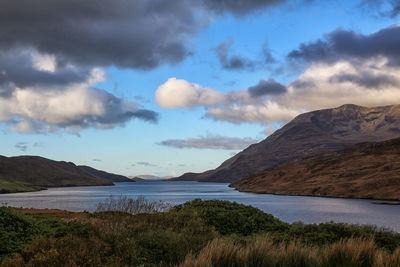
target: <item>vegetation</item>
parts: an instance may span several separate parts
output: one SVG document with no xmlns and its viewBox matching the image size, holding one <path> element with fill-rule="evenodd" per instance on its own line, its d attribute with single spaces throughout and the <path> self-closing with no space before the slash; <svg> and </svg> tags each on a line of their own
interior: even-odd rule
<svg viewBox="0 0 400 267">
<path fill-rule="evenodd" d="M 394 254 L 378 249 L 372 240 L 360 239 L 345 239 L 331 245 L 320 247 L 312 247 L 296 242 L 290 242 L 289 244 L 281 243 L 276 244 L 270 237 L 265 237 L 260 239 L 254 240 L 244 245 L 235 243 L 231 240 L 227 239 L 217 239 L 208 244 L 197 256 L 193 254 L 187 256 L 185 261 L 178 266 L 183 267 L 201 267 L 224 266 L 273 267 L 283 266 L 306 267 L 331 267 L 344 266 L 349 267 L 396 266 L 400 266 L 400 248 Z"/>
<path fill-rule="evenodd" d="M 169 203 L 162 201 L 150 201 L 146 200 L 143 196 L 140 196 L 136 199 L 129 198 L 126 196 L 120 196 L 117 200 L 111 195 L 106 201 L 99 203 L 97 207 L 96 212 L 115 212 L 115 211 L 127 213 L 134 215 L 136 214 L 147 213 L 163 212 L 167 211 L 172 207 Z"/>
<path fill-rule="evenodd" d="M 17 252 L 21 251 L 24 246 L 35 238 L 40 236 L 47 237 L 53 236 L 58 237 L 65 235 L 67 233 L 72 231 L 72 225 L 69 226 L 65 223 L 53 217 L 49 217 L 29 215 L 25 215 L 21 213 L 5 207 L 0 207 L 0 259 L 5 256 Z"/>
<path fill-rule="evenodd" d="M 294 224 L 287 224 L 255 208 L 232 202 L 213 200 L 208 201 L 196 200 L 171 208 L 163 202 L 149 202 L 142 197 L 135 200 L 124 197 L 117 199 L 111 197 L 98 206 L 98 213 L 77 213 L 49 210 L 21 210 L 4 207 L 0 208 L 0 266 L 400 266 L 400 234 L 376 229 L 372 227 L 330 223 L 316 225 Z"/>
<path fill-rule="evenodd" d="M 36 191 L 44 189 L 43 187 L 35 186 L 28 184 L 26 184 L 21 182 L 1 181 L 0 179 L 0 194 L 3 193 L 8 193 L 25 192 Z"/>
</svg>

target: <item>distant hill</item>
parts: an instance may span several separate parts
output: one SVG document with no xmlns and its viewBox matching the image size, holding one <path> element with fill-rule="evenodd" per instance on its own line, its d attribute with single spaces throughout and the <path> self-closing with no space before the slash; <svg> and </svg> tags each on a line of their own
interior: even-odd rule
<svg viewBox="0 0 400 267">
<path fill-rule="evenodd" d="M 48 187 L 69 186 L 78 186 L 111 185 L 115 182 L 126 181 L 133 181 L 125 177 L 105 172 L 86 166 L 76 166 L 73 162 L 55 161 L 41 157 L 35 156 L 30 156 L 8 157 L 0 156 L 0 193 L 18 192 L 27 191 L 33 191 L 43 189 Z"/>
<path fill-rule="evenodd" d="M 105 179 L 111 182 L 132 182 L 132 179 L 129 179 L 128 177 L 111 173 L 109 173 L 104 171 L 98 170 L 88 166 L 81 165 L 77 167 L 84 172 L 85 172 L 90 175 L 100 178 Z"/>
<path fill-rule="evenodd" d="M 135 176 L 130 176 L 132 177 L 127 177 L 130 179 L 134 181 L 142 181 L 145 179 Z"/>
<path fill-rule="evenodd" d="M 148 175 L 144 174 L 142 175 L 138 175 L 135 177 L 140 178 L 144 180 L 160 180 L 161 178 L 161 177 L 153 175 Z"/>
<path fill-rule="evenodd" d="M 382 142 L 363 143 L 351 146 L 347 148 L 336 151 L 322 152 L 273 167 L 267 170 L 250 176 L 235 183 L 230 185 L 241 191 L 260 193 L 267 193 L 297 195 L 330 196 L 341 197 L 369 198 L 380 199 L 400 199 L 400 138 Z"/>
<path fill-rule="evenodd" d="M 337 108 L 314 111 L 299 115 L 287 124 L 259 143 L 252 145 L 221 164 L 218 168 L 201 173 L 187 173 L 175 179 L 178 180 L 190 180 L 216 182 L 235 182 L 245 177 L 262 171 L 277 165 L 288 162 L 294 159 L 313 154 L 317 152 L 337 150 L 356 143 L 365 142 L 382 141 L 400 137 L 400 105 L 396 105 L 370 108 L 348 104 Z"/>
</svg>

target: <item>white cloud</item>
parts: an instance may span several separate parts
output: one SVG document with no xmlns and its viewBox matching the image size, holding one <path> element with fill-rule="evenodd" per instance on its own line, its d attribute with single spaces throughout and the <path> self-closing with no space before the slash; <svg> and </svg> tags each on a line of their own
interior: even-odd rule
<svg viewBox="0 0 400 267">
<path fill-rule="evenodd" d="M 264 124 L 271 122 L 278 121 L 286 121 L 290 119 L 299 114 L 299 111 L 293 109 L 289 109 L 273 101 L 267 100 L 266 102 L 261 104 L 257 103 L 251 104 L 238 104 L 228 105 L 218 108 L 210 109 L 206 114 L 206 116 L 217 120 L 227 121 L 232 123 L 236 123 L 248 122 L 252 123 L 256 122 Z"/>
<path fill-rule="evenodd" d="M 170 78 L 167 82 L 159 86 L 155 94 L 156 99 L 160 107 L 167 108 L 191 108 L 197 106 L 214 106 L 218 104 L 223 98 L 223 94 L 216 90 L 209 88 L 204 88 L 197 84 L 188 82 L 184 80 L 174 78 Z"/>
<path fill-rule="evenodd" d="M 356 65 L 346 61 L 340 61 L 333 64 L 316 64 L 312 65 L 295 81 L 288 85 L 288 93 L 276 101 L 278 102 L 297 109 L 301 108 L 308 110 L 333 107 L 348 103 L 367 106 L 391 105 L 400 103 L 400 68 L 387 66 L 385 58 L 374 58 L 376 59 L 360 62 Z M 371 87 L 364 85 L 361 79 L 379 78 L 380 77 L 391 77 L 393 80 L 389 83 L 383 83 L 379 86 Z M 354 79 L 338 79 L 336 78 L 344 75 L 348 77 L 354 77 Z M 296 84 L 309 84 L 309 86 L 303 87 L 296 87 Z M 366 72 L 370 77 L 364 77 Z"/>
<path fill-rule="evenodd" d="M 32 55 L 33 63 L 34 63 L 33 66 L 38 70 L 42 71 L 55 72 L 56 68 L 56 59 L 54 55 L 44 54 L 37 53 L 35 50 Z"/>
<path fill-rule="evenodd" d="M 158 88 L 156 99 L 161 107 L 178 108 L 186 108 L 196 106 L 208 107 L 205 116 L 217 120 L 239 123 L 247 122 L 264 124 L 286 122 L 302 112 L 325 108 L 330 108 L 350 103 L 365 106 L 374 106 L 400 104 L 400 68 L 389 64 L 387 58 L 379 57 L 363 61 L 339 61 L 332 63 L 315 63 L 309 66 L 303 74 L 286 86 L 287 91 L 283 93 L 274 95 L 252 96 L 247 88 L 226 93 L 187 82 L 179 79 L 179 84 L 175 83 L 176 79 L 172 78 Z M 186 91 L 196 92 L 198 90 L 206 90 L 217 96 L 213 101 L 201 101 L 197 94 L 189 100 Z M 168 103 L 167 98 L 157 96 L 164 94 L 172 98 Z M 201 88 L 199 89 L 187 89 L 189 88 Z"/>
<path fill-rule="evenodd" d="M 8 95 L 0 96 L 0 122 L 5 122 L 11 125 L 9 131 L 24 133 L 40 133 L 44 134 L 59 131 L 61 128 L 65 133 L 77 134 L 81 130 L 88 127 L 92 127 L 100 129 L 122 126 L 129 120 L 133 118 L 139 118 L 145 120 L 156 120 L 156 113 L 146 110 L 138 110 L 137 104 L 117 97 L 103 90 L 93 88 L 94 85 L 105 80 L 105 74 L 100 68 L 93 68 L 90 73 L 86 81 L 56 87 L 46 86 L 33 86 L 21 88 L 14 86 Z"/>
</svg>

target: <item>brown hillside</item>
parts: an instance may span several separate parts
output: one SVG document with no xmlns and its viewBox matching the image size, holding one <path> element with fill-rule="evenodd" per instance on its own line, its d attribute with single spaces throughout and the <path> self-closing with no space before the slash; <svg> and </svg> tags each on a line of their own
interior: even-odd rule
<svg viewBox="0 0 400 267">
<path fill-rule="evenodd" d="M 362 198 L 387 199 L 400 199 L 400 138 L 382 142 L 364 143 L 351 146 L 347 148 L 336 151 L 322 152 L 286 163 L 248 177 L 230 185 L 241 191 L 260 193 L 324 196 Z"/>
</svg>

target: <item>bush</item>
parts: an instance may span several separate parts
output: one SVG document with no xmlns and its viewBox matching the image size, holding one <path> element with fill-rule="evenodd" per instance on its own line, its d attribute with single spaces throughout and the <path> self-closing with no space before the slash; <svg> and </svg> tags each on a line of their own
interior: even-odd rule
<svg viewBox="0 0 400 267">
<path fill-rule="evenodd" d="M 36 239 L 27 247 L 22 251 L 21 255 L 16 254 L 3 261 L 2 266 L 13 265 L 9 263 L 15 262 L 24 263 L 19 266 L 99 266 L 103 265 L 106 260 L 106 256 L 108 256 L 109 248 L 105 243 L 94 236 L 87 238 L 69 234 L 67 236 L 59 238 L 47 238 L 41 237 Z"/>
<path fill-rule="evenodd" d="M 216 237 L 216 233 L 212 226 L 207 226 L 194 210 L 189 209 L 178 211 L 172 210 L 168 212 L 147 214 L 143 213 L 135 215 L 124 213 L 106 212 L 96 213 L 91 216 L 91 223 L 98 232 L 101 239 L 111 246 L 111 255 L 109 259 L 108 265 L 117 266 L 139 266 L 143 264 L 145 266 L 169 266 L 180 263 L 188 253 L 200 251 L 206 244 Z"/>
<path fill-rule="evenodd" d="M 46 236 L 64 236 L 69 230 L 69 226 L 58 219 L 45 216 L 26 215 L 6 207 L 0 207 L 0 260 L 5 256 L 15 252 L 19 252 L 34 238 L 41 235 Z"/>
<path fill-rule="evenodd" d="M 265 213 L 259 209 L 234 202 L 217 200 L 209 200 L 205 201 L 198 199 L 174 207 L 174 210 L 178 210 L 187 209 L 187 208 L 196 210 L 208 225 L 214 226 L 217 231 L 222 235 L 237 234 L 246 236 L 249 235 L 262 232 L 281 231 L 288 229 L 288 224 L 283 222 L 269 214 Z"/>
</svg>

